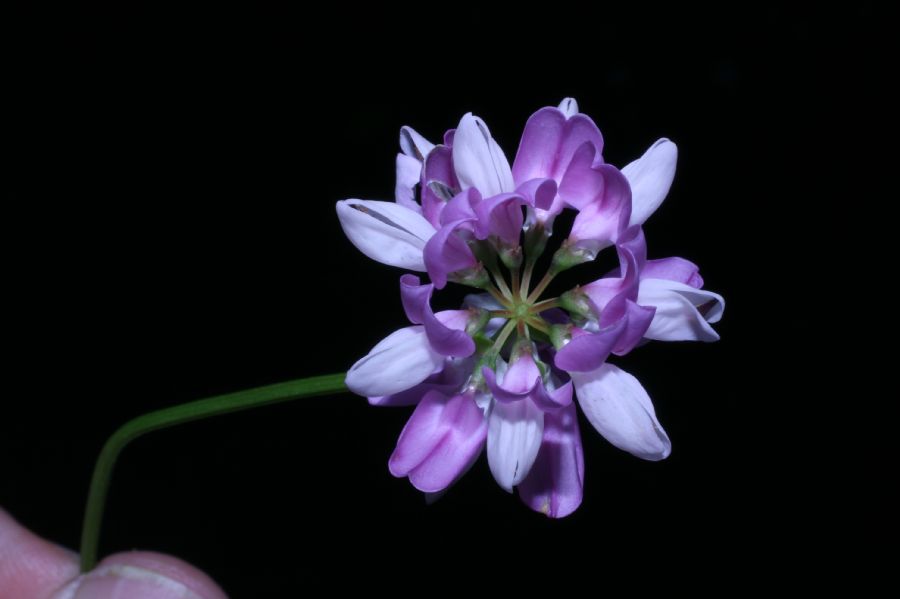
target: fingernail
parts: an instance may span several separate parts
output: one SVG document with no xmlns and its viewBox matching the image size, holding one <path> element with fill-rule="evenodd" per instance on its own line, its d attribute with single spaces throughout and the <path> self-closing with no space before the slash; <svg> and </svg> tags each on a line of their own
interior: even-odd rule
<svg viewBox="0 0 900 599">
<path fill-rule="evenodd" d="M 154 571 L 129 565 L 116 564 L 101 567 L 81 578 L 74 587 L 67 589 L 63 596 L 73 599 L 203 599 L 181 583 Z"/>
</svg>

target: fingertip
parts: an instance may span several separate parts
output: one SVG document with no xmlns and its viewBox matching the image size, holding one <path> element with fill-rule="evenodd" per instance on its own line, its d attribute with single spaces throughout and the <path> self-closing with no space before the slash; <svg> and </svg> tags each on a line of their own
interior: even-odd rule
<svg viewBox="0 0 900 599">
<path fill-rule="evenodd" d="M 209 576 L 197 568 L 177 558 L 160 553 L 145 551 L 133 551 L 115 554 L 103 559 L 98 565 L 94 572 L 112 571 L 123 568 L 133 568 L 154 573 L 182 585 L 202 599 L 227 599 L 227 595 Z"/>
<path fill-rule="evenodd" d="M 43 597 L 78 574 L 76 554 L 59 546 L 38 537 L 23 527 L 7 512 L 0 507 L 0 597 Z"/>
</svg>

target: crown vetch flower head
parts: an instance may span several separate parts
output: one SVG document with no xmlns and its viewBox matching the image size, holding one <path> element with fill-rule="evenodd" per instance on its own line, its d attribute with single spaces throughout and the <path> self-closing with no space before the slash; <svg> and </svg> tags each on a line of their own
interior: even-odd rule
<svg viewBox="0 0 900 599">
<path fill-rule="evenodd" d="M 428 493 L 440 493 L 462 476 L 485 449 L 492 476 L 507 492 L 517 488 L 522 501 L 553 518 L 569 515 L 582 503 L 584 464 L 574 397 L 592 426 L 612 444 L 645 460 L 663 460 L 671 451 L 671 442 L 657 419 L 651 400 L 636 378 L 607 361 L 610 356 L 622 356 L 647 340 L 718 340 L 711 325 L 721 318 L 725 300 L 704 288 L 697 265 L 679 257 L 648 260 L 642 225 L 666 197 L 674 176 L 677 150 L 671 140 L 659 139 L 643 156 L 621 169 L 603 162 L 603 137 L 594 122 L 568 97 L 557 107 L 543 107 L 528 119 L 512 166 L 482 119 L 469 113 L 435 145 L 410 127 L 401 128 L 394 202 L 351 199 L 336 203 L 340 222 L 350 241 L 368 257 L 389 265 L 429 274 L 430 284 L 409 273 L 400 277 L 400 299 L 411 325 L 391 333 L 351 367 L 345 380 L 349 388 L 379 406 L 416 406 L 389 461 L 390 472 Z M 553 298 L 541 298 L 558 273 L 593 260 L 603 249 L 615 247 L 620 268 Z M 546 250 L 557 216 L 567 209 L 576 212 L 572 226 L 555 252 L 545 276 L 531 285 L 538 257 Z M 459 310 L 432 311 L 431 296 L 451 282 L 474 288 Z"/>
</svg>

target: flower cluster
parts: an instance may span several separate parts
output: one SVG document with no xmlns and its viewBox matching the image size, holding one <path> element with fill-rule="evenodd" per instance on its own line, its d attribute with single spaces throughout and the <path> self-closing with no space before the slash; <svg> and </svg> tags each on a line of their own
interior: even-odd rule
<svg viewBox="0 0 900 599">
<path fill-rule="evenodd" d="M 389 461 L 390 471 L 426 493 L 439 493 L 464 474 L 486 447 L 490 470 L 501 487 L 510 492 L 515 486 L 526 505 L 553 518 L 572 514 L 583 498 L 584 457 L 573 395 L 588 420 L 611 444 L 648 461 L 667 458 L 672 447 L 645 390 L 633 376 L 606 361 L 610 355 L 622 356 L 645 341 L 718 340 L 712 326 L 723 315 L 723 297 L 704 289 L 697 265 L 681 258 L 648 259 L 642 225 L 664 200 L 674 176 L 677 151 L 671 140 L 659 139 L 641 157 L 620 170 L 602 160 L 603 138 L 595 123 L 568 97 L 557 107 L 544 107 L 529 117 L 512 167 L 483 120 L 468 113 L 436 146 L 408 126 L 401 129 L 394 202 L 349 199 L 336 203 L 341 226 L 352 243 L 367 256 L 385 264 L 429 274 L 430 284 L 409 273 L 399 277 L 401 302 L 412 325 L 391 333 L 350 369 L 345 380 L 349 388 L 379 406 L 416 406 Z M 593 260 L 603 248 L 616 248 L 620 268 L 551 299 L 541 297 L 558 273 Z M 571 229 L 551 258 L 547 272 L 534 284 L 536 267 L 563 209 L 576 211 Z M 431 295 L 450 281 L 481 290 L 466 297 L 463 309 L 434 312 Z"/>
</svg>

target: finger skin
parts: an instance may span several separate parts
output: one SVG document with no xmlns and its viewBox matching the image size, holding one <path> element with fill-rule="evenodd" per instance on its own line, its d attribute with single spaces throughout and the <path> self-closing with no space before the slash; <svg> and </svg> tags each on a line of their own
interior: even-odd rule
<svg viewBox="0 0 900 599">
<path fill-rule="evenodd" d="M 107 557 L 90 573 L 79 577 L 78 555 L 38 537 L 20 525 L 7 513 L 0 508 L 0 599 L 80 599 L 86 597 L 93 599 L 175 599 L 227 599 L 225 593 L 205 574 L 189 564 L 171 556 L 150 552 L 124 552 Z"/>
<path fill-rule="evenodd" d="M 21 526 L 6 512 L 0 507 L 0 599 L 43 599 L 78 575 L 77 557 L 74 553 L 42 539 L 36 536 Z"/>
</svg>

